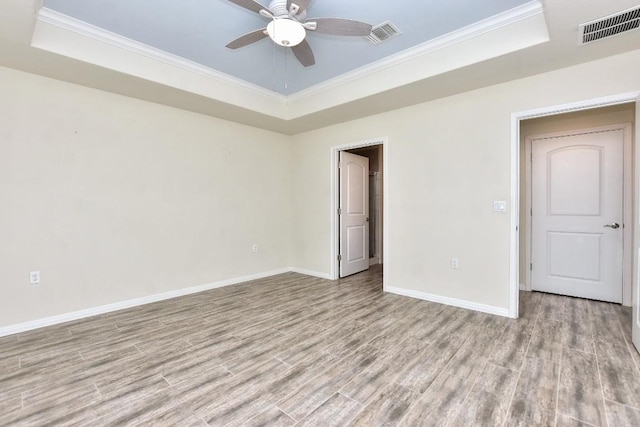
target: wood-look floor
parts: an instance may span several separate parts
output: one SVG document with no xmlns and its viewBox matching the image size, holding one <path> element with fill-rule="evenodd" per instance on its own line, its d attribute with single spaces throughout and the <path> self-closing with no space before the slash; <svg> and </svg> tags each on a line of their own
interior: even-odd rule
<svg viewBox="0 0 640 427">
<path fill-rule="evenodd" d="M 95 317 L 0 339 L 0 425 L 292 426 L 391 426 L 395 425 L 458 426 L 640 426 L 640 357 L 630 343 L 631 310 L 617 305 L 522 291 L 518 321 L 382 293 L 380 268 L 369 271 L 334 283 L 292 273 Z"/>
</svg>

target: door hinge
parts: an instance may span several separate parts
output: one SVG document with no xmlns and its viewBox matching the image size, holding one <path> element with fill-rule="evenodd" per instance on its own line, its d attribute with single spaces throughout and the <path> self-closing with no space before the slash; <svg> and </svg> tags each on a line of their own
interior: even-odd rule
<svg viewBox="0 0 640 427">
<path fill-rule="evenodd" d="M 342 211 L 341 212 L 341 208 L 338 208 L 337 210 L 337 214 L 340 215 L 341 215 Z"/>
<path fill-rule="evenodd" d="M 338 168 L 342 168 L 343 164 L 343 162 L 338 162 Z"/>
<path fill-rule="evenodd" d="M 530 216 L 532 216 L 532 207 L 530 210 Z"/>
<path fill-rule="evenodd" d="M 531 262 L 530 266 L 530 270 L 531 272 L 533 268 L 533 264 Z"/>
<path fill-rule="evenodd" d="M 337 257 L 337 259 L 340 263 L 342 259 L 342 258 L 341 254 L 340 253 Z"/>
</svg>

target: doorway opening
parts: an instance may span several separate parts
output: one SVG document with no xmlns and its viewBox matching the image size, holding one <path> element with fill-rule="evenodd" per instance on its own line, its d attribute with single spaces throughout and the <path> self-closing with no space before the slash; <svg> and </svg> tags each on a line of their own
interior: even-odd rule
<svg viewBox="0 0 640 427">
<path fill-rule="evenodd" d="M 522 160 L 521 179 L 524 189 L 521 193 L 520 265 L 521 289 L 546 292 L 629 305 L 631 301 L 632 177 L 632 125 L 635 113 L 633 104 L 607 107 L 523 121 L 521 125 Z"/>
<path fill-rule="evenodd" d="M 367 256 L 369 266 L 382 264 L 382 205 L 383 195 L 382 188 L 383 166 L 382 168 L 383 159 L 382 144 L 354 149 L 344 150 L 344 152 L 364 157 L 368 159 L 368 224 L 368 247 Z"/>
<path fill-rule="evenodd" d="M 386 181 L 387 147 L 386 138 L 377 138 L 372 140 L 332 147 L 332 192 L 331 203 L 332 233 L 331 240 L 332 268 L 331 277 L 335 280 L 373 267 L 381 272 L 386 259 L 386 199 Z M 348 197 L 352 197 L 352 210 L 348 205 Z M 356 196 L 349 196 L 349 186 Z"/>
<path fill-rule="evenodd" d="M 619 171 L 623 186 L 621 197 L 623 201 L 621 216 L 624 226 L 619 232 L 623 248 L 620 263 L 623 279 L 622 305 L 631 305 L 631 293 L 633 278 L 633 252 L 634 226 L 632 206 L 638 189 L 633 187 L 635 163 L 633 159 L 635 142 L 634 131 L 636 123 L 636 99 L 638 94 L 634 93 L 569 105 L 512 114 L 512 184 L 511 189 L 513 206 L 511 216 L 511 296 L 509 313 L 512 318 L 518 317 L 519 291 L 535 290 L 536 286 L 532 284 L 532 268 L 536 268 L 535 259 L 532 266 L 532 224 L 536 207 L 532 198 L 532 156 L 536 142 L 551 141 L 564 135 L 587 135 L 618 128 L 626 136 L 622 161 L 624 172 Z M 549 208 L 549 187 L 539 191 L 542 196 L 542 210 L 547 213 Z M 537 147 L 540 164 L 551 160 L 543 144 Z M 558 257 L 550 257 L 547 252 L 542 262 L 553 260 L 558 266 L 557 270 L 561 272 L 565 265 L 556 263 Z M 570 241 L 570 234 L 558 234 L 558 242 L 565 243 Z M 548 185 L 548 169 L 541 172 L 544 185 Z M 580 146 L 580 142 L 568 145 L 573 147 Z M 538 222 L 538 230 L 542 226 Z"/>
</svg>

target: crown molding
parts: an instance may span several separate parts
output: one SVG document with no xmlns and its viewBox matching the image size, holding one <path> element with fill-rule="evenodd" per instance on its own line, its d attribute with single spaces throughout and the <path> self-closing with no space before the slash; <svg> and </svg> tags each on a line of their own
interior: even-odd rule
<svg viewBox="0 0 640 427">
<path fill-rule="evenodd" d="M 538 0 L 506 12 L 392 56 L 384 60 L 302 92 L 296 94 L 289 98 L 289 119 L 297 119 L 321 111 L 329 109 L 418 82 L 423 81 L 482 62 L 510 54 L 548 42 L 550 38 L 543 8 Z"/>
<path fill-rule="evenodd" d="M 234 86 L 240 89 L 255 93 L 257 95 L 265 96 L 284 103 L 287 97 L 246 81 L 178 56 L 122 36 L 112 32 L 47 8 L 43 7 L 38 14 L 37 20 L 54 25 L 84 36 L 148 57 L 209 78 L 228 85 Z"/>
<path fill-rule="evenodd" d="M 297 92 L 287 98 L 290 103 L 299 102 L 324 92 L 331 90 L 393 67 L 399 64 L 423 57 L 432 53 L 463 42 L 487 33 L 544 13 L 544 8 L 539 1 L 535 0 L 530 2 L 449 33 L 387 57 L 375 62 Z"/>
<path fill-rule="evenodd" d="M 194 73 L 223 84 L 267 98 L 282 104 L 286 104 L 287 96 L 272 91 L 195 62 L 125 37 L 53 10 L 43 6 L 37 14 L 37 21 L 49 24 L 91 39 L 117 47 L 136 54 L 144 56 L 189 72 Z"/>
</svg>

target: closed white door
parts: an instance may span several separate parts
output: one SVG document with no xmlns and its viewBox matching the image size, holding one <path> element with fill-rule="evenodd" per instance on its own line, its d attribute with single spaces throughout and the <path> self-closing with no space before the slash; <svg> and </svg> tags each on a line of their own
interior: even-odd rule
<svg viewBox="0 0 640 427">
<path fill-rule="evenodd" d="M 633 308 L 632 319 L 632 341 L 638 351 L 640 351 L 640 275 L 638 269 L 640 269 L 640 209 L 638 209 L 638 193 L 640 189 L 640 133 L 637 128 L 640 123 L 640 100 L 636 101 L 635 136 L 635 179 L 636 187 L 634 191 L 635 200 L 634 207 L 634 241 L 633 245 L 634 249 L 634 258 L 638 268 L 634 268 L 633 281 L 633 293 L 632 304 Z"/>
<path fill-rule="evenodd" d="M 340 278 L 369 269 L 369 225 L 368 221 L 369 203 L 369 159 L 365 157 L 356 155 L 346 152 L 340 152 L 340 204 L 339 208 L 340 228 Z"/>
<path fill-rule="evenodd" d="M 568 135 L 532 140 L 532 290 L 541 291 L 618 303 L 622 303 L 623 271 L 623 164 L 624 134 L 622 130 L 566 134 Z"/>
</svg>

